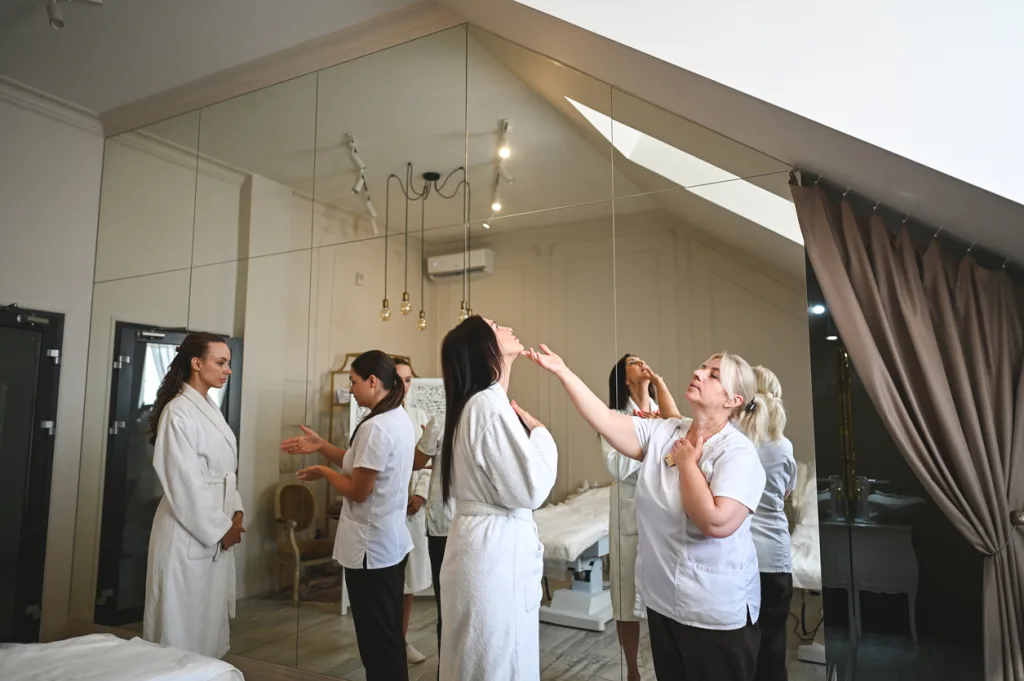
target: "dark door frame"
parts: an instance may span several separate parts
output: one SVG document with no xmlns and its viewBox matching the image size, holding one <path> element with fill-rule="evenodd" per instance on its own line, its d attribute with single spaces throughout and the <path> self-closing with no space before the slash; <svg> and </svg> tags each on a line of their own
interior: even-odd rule
<svg viewBox="0 0 1024 681">
<path fill-rule="evenodd" d="M 13 304 L 0 307 L 0 326 L 34 331 L 41 334 L 40 352 L 29 466 L 17 572 L 17 591 L 14 613 L 0 615 L 12 617 L 14 638 L 19 642 L 34 642 L 39 640 L 41 609 L 55 439 L 64 325 L 64 314 L 45 311 L 25 309 Z"/>
</svg>

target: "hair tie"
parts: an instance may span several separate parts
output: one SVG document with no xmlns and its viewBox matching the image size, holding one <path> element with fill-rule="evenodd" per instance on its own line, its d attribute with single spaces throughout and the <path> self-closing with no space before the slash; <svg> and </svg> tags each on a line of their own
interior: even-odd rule
<svg viewBox="0 0 1024 681">
<path fill-rule="evenodd" d="M 181 348 L 180 344 L 179 346 L 175 346 L 175 352 L 180 354 Z"/>
<path fill-rule="evenodd" d="M 744 410 L 748 412 L 752 412 L 755 411 L 756 406 L 756 402 L 752 399 L 745 407 Z"/>
</svg>

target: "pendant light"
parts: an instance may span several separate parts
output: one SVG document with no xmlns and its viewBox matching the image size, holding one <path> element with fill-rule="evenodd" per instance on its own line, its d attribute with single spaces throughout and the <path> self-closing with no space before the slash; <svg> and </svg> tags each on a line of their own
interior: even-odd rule
<svg viewBox="0 0 1024 681">
<path fill-rule="evenodd" d="M 390 320 L 391 316 L 391 312 L 387 295 L 388 271 L 388 241 L 390 230 L 390 223 L 389 219 L 390 205 L 389 194 L 386 198 L 385 215 L 384 264 L 384 296 L 380 316 L 382 322 L 386 322 Z M 391 180 L 394 175 L 388 177 L 387 188 L 389 190 Z"/>
<path fill-rule="evenodd" d="M 402 316 L 407 315 L 411 312 L 412 306 L 408 289 L 409 246 L 409 195 L 405 192 L 405 251 L 404 284 L 402 298 L 400 309 Z M 411 164 L 407 164 L 407 191 L 411 191 L 411 184 L 412 168 Z"/>
<path fill-rule="evenodd" d="M 425 309 L 425 289 L 426 267 L 425 244 L 425 210 L 426 200 L 424 200 L 421 206 L 421 306 L 419 312 L 419 318 L 417 322 L 417 329 L 424 332 L 427 328 L 427 321 Z"/>
</svg>

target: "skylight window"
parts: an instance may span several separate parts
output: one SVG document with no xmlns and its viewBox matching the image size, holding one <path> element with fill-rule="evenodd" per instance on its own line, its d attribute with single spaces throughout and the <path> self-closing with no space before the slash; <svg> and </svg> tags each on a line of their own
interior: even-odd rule
<svg viewBox="0 0 1024 681">
<path fill-rule="evenodd" d="M 801 245 L 803 241 L 794 206 L 790 201 L 660 140 L 617 121 L 566 96 L 567 101 L 624 156 L 633 162 L 671 181 L 690 192 Z"/>
</svg>

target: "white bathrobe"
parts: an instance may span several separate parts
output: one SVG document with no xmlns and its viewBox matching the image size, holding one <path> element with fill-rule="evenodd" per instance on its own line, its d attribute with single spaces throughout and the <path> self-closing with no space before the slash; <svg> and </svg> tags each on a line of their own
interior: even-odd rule
<svg viewBox="0 0 1024 681">
<path fill-rule="evenodd" d="M 425 505 L 415 514 L 407 517 L 407 526 L 412 537 L 414 546 L 407 559 L 404 589 L 404 594 L 414 594 L 427 589 L 431 586 L 431 570 L 426 529 L 426 510 Z M 429 491 L 431 472 L 428 468 L 417 471 L 412 471 L 409 486 L 409 500 L 414 496 L 420 496 L 426 501 Z M 431 417 L 422 409 L 406 406 L 405 409 L 413 423 L 416 442 L 420 439 Z"/>
<path fill-rule="evenodd" d="M 440 576 L 443 631 L 439 673 L 441 681 L 525 681 L 539 680 L 539 608 L 542 594 L 543 550 L 531 513 L 548 497 L 557 475 L 557 450 L 553 438 L 545 428 L 537 428 L 528 434 L 516 415 L 502 386 L 496 384 L 469 399 L 460 419 L 453 448 L 452 494 L 456 504 Z"/>
<path fill-rule="evenodd" d="M 186 384 L 181 394 L 169 402 L 161 415 L 154 449 L 153 464 L 164 492 L 153 522 L 149 548 L 143 637 L 150 641 L 216 658 L 221 657 L 229 651 L 229 617 L 234 617 L 235 575 L 233 550 L 223 551 L 219 543 L 231 526 L 234 512 L 243 510 L 236 482 L 237 448 L 235 437 L 216 404 Z"/>
</svg>

